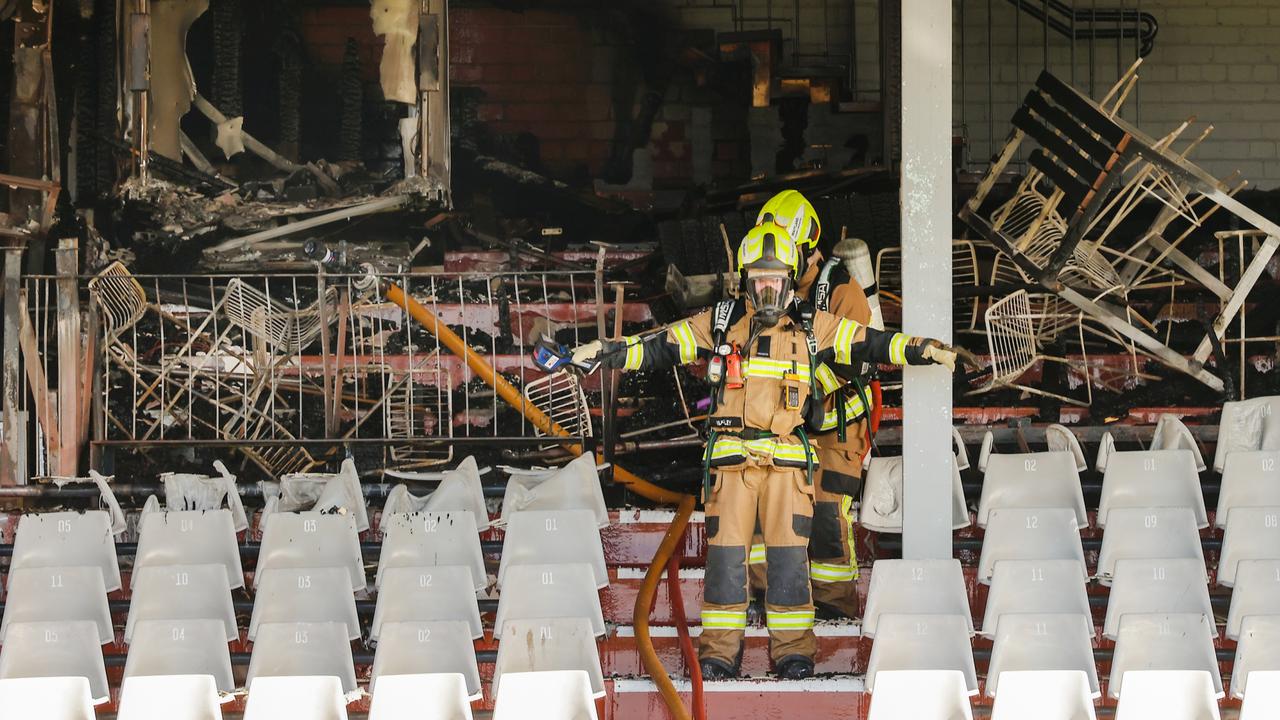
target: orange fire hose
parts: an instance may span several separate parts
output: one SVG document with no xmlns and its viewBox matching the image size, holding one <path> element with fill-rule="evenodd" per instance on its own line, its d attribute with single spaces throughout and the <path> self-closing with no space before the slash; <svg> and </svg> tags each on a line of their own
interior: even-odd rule
<svg viewBox="0 0 1280 720">
<path fill-rule="evenodd" d="M 638 495 L 656 503 L 678 505 L 678 510 L 647 572 L 636 601 L 633 618 L 638 649 L 643 663 L 675 720 L 692 720 L 655 651 L 649 633 L 648 621 L 663 569 L 672 556 L 693 512 L 696 502 L 693 496 L 661 488 L 614 464 L 614 479 Z M 500 398 L 518 410 L 535 426 L 548 435 L 566 436 L 570 435 L 537 407 L 528 402 L 520 391 L 494 370 L 485 358 L 471 348 L 428 309 L 394 283 L 387 282 L 385 288 L 386 297 L 404 310 L 453 353 L 461 358 L 475 374 L 492 387 Z M 565 447 L 572 453 L 580 455 L 584 449 L 581 444 L 570 444 Z M 696 696 L 701 696 L 701 683 L 699 677 L 694 683 Z"/>
</svg>

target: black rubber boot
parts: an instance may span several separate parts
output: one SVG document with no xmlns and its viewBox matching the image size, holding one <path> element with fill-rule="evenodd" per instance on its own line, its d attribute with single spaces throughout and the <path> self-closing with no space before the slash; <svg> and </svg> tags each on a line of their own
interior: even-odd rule
<svg viewBox="0 0 1280 720">
<path fill-rule="evenodd" d="M 777 676 L 781 679 L 796 680 L 804 679 L 814 675 L 814 663 L 812 659 L 801 655 L 788 655 L 776 663 Z"/>
<path fill-rule="evenodd" d="M 820 620 L 838 620 L 851 619 L 851 617 L 835 606 L 815 600 L 815 619 Z"/>
<path fill-rule="evenodd" d="M 738 671 L 726 662 L 713 658 L 704 658 L 699 661 L 703 681 L 712 681 L 732 679 L 738 677 Z"/>
</svg>

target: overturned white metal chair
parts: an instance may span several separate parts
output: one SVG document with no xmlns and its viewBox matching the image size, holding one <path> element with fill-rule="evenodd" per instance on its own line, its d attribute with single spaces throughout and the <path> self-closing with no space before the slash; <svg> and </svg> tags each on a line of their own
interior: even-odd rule
<svg viewBox="0 0 1280 720">
<path fill-rule="evenodd" d="M 87 678 L 91 700 L 95 704 L 106 702 L 110 695 L 98 629 L 92 621 L 52 622 L 16 623 L 10 627 L 0 648 L 0 680 L 31 678 L 54 678 L 77 677 Z"/>
<path fill-rule="evenodd" d="M 275 568 L 309 568 L 344 567 L 348 571 L 351 590 L 356 591 L 366 588 L 363 560 L 354 517 L 349 514 L 332 514 L 315 511 L 298 512 L 277 512 L 266 515 L 261 519 L 262 537 L 254 580 L 255 588 L 264 571 Z"/>
<path fill-rule="evenodd" d="M 867 637 L 875 637 L 882 614 L 954 615 L 969 618 L 967 629 L 971 635 L 973 630 L 962 568 L 958 560 L 923 560 L 886 559 L 874 561 L 862 625 L 862 634 Z"/>
<path fill-rule="evenodd" d="M 1125 673 L 1124 686 L 1119 695 L 1116 716 L 1118 720 L 1220 720 L 1218 699 L 1222 694 L 1215 689 L 1213 676 L 1210 672 L 1201 670 L 1131 670 Z"/>
<path fill-rule="evenodd" d="M 134 629 L 138 622 L 149 620 L 193 620 L 208 619 L 222 621 L 225 632 L 225 641 L 230 642 L 239 638 L 231 591 L 226 585 L 225 567 L 219 564 L 183 565 L 150 566 L 134 570 L 131 579 L 132 590 L 124 635 L 125 643 L 131 643 Z"/>
<path fill-rule="evenodd" d="M 3 617 L 0 621 L 0 643 L 4 643 L 9 628 L 16 624 L 27 623 L 88 621 L 95 624 L 100 645 L 114 641 L 114 632 L 100 568 L 96 566 L 78 566 L 74 567 L 58 567 L 24 568 L 9 571 Z"/>
<path fill-rule="evenodd" d="M 1002 688 L 995 697 L 992 709 L 992 720 L 1020 720 L 1033 717 L 1039 720 L 1096 720 L 1096 716 L 1089 678 L 1083 670 L 1047 671 L 1024 670 L 1020 671 L 1005 671 L 1001 673 Z"/>
<path fill-rule="evenodd" d="M 369 686 L 370 692 L 376 695 L 382 677 L 457 674 L 463 677 L 466 695 L 469 700 L 481 699 L 481 681 L 474 649 L 473 633 L 468 622 L 453 620 L 438 621 L 383 622 L 377 643 Z"/>
<path fill-rule="evenodd" d="M 597 720 L 598 716 L 591 690 L 591 681 L 584 670 L 509 673 L 504 679 L 503 685 L 495 700 L 493 720 Z"/>
<path fill-rule="evenodd" d="M 1152 507 L 1148 508 L 1126 507 L 1111 510 L 1098 561 L 1097 578 L 1102 585 L 1111 585 L 1116 561 L 1128 559 L 1187 559 L 1197 561 L 1201 569 L 1205 568 L 1202 545 L 1193 510 L 1186 507 Z M 1206 584 L 1208 580 L 1207 570 L 1204 576 Z"/>
<path fill-rule="evenodd" d="M 360 624 L 347 570 L 341 567 L 315 568 L 269 568 L 255 576 L 256 593 L 247 637 L 254 641 L 261 625 L 271 623 L 336 623 L 346 625 L 349 640 L 360 639 Z"/>
<path fill-rule="evenodd" d="M 998 637 L 1000 618 L 1005 615 L 1042 614 L 1079 614 L 1086 620 L 1085 636 L 1093 636 L 1092 618 L 1085 583 L 1080 576 L 1078 565 L 1075 560 L 1003 560 L 995 564 L 986 603 L 980 636 Z"/>
<path fill-rule="evenodd" d="M 1072 560 L 1077 563 L 1082 582 L 1087 582 L 1089 575 L 1085 561 L 1082 543 L 1074 511 L 1066 508 L 1001 508 L 992 510 L 989 516 L 980 555 L 977 579 L 983 583 L 990 583 L 996 563 L 1007 560 Z"/>
<path fill-rule="evenodd" d="M 315 676 L 269 676 L 257 678 L 249 689 L 243 720 L 278 720 L 282 718 L 304 718 L 308 720 L 347 720 L 346 703 L 343 680 L 336 676 L 319 675 Z"/>
<path fill-rule="evenodd" d="M 228 644 L 222 622 L 217 619 L 202 619 L 164 620 L 157 619 L 139 621 L 134 629 L 134 635 L 130 645 L 124 671 L 124 678 L 175 675 L 207 675 L 213 678 L 217 691 L 224 693 L 234 692 L 235 684 Z"/>
<path fill-rule="evenodd" d="M 966 691 L 970 696 L 978 693 L 978 687 L 971 644 L 971 618 L 957 615 L 903 614 L 885 614 L 880 617 L 867 668 L 866 689 L 874 695 L 877 673 L 883 670 L 955 670 L 963 673 Z"/>
<path fill-rule="evenodd" d="M 591 509 L 573 510 L 527 510 L 515 513 L 508 518 L 497 579 L 500 587 L 510 567 L 524 564 L 562 564 L 585 563 L 591 565 L 597 589 L 608 586 L 609 580 L 600 533 L 596 519 Z"/>
<path fill-rule="evenodd" d="M 383 623 L 426 621 L 465 621 L 474 639 L 484 636 L 474 584 L 470 569 L 464 566 L 415 567 L 390 568 L 384 574 L 382 586 L 378 593 L 374 616 L 370 628 L 370 640 L 378 642 Z"/>
<path fill-rule="evenodd" d="M 605 502 L 598 470 L 593 453 L 585 453 L 561 468 L 536 469 L 528 470 L 506 467 L 509 477 L 504 496 L 499 524 L 505 524 L 514 513 L 529 510 L 567 510 L 584 509 L 593 511 L 598 527 L 608 526 L 608 512 Z"/>
<path fill-rule="evenodd" d="M 991 361 L 991 378 L 988 384 L 968 394 L 980 394 L 1004 388 L 1016 389 L 1026 394 L 1034 394 L 1052 398 L 1071 404 L 1087 407 L 1091 402 L 1091 383 L 1086 379 L 1085 385 L 1089 393 L 1084 401 L 1018 382 L 1037 362 L 1056 362 L 1078 369 L 1084 363 L 1041 353 L 1039 340 L 1057 335 L 1058 328 L 1073 324 L 1077 326 L 1082 352 L 1084 347 L 1082 314 L 1078 312 L 1056 312 L 1057 303 L 1040 300 L 1034 310 L 1028 292 L 1020 289 L 992 303 L 983 314 Z"/>
<path fill-rule="evenodd" d="M 593 635 L 600 636 L 606 631 L 598 593 L 591 566 L 584 563 L 575 564 L 519 565 L 509 568 L 504 584 L 500 587 L 499 603 L 495 618 L 494 631 L 500 637 L 508 620 L 585 617 L 591 621 Z"/>
<path fill-rule="evenodd" d="M 0 706 L 11 718 L 39 718 L 43 720 L 95 720 L 94 704 L 87 677 L 37 677 L 0 679 Z"/>
<path fill-rule="evenodd" d="M 340 680 L 340 694 L 352 696 L 358 693 L 348 631 L 345 623 L 265 623 L 259 626 L 246 677 L 246 686 L 250 691 L 250 704 L 257 679 L 287 677 L 333 677 Z"/>
<path fill-rule="evenodd" d="M 1076 613 L 1056 614 L 1006 614 L 996 634 L 988 669 L 985 690 L 986 696 L 999 698 L 1004 689 L 1003 678 L 1010 672 L 1031 671 L 1080 672 L 1087 678 L 1087 697 L 1091 699 L 1101 696 L 1091 644 L 1093 636 L 1091 616 Z"/>
<path fill-rule="evenodd" d="M 473 720 L 466 679 L 459 673 L 389 675 L 382 678 L 377 691 L 373 692 L 369 713 L 369 720 Z"/>
<path fill-rule="evenodd" d="M 499 643 L 492 683 L 495 692 L 500 692 L 502 676 L 513 673 L 572 670 L 585 671 L 590 679 L 593 698 L 605 697 L 605 689 L 599 654 L 590 621 L 585 618 L 554 618 L 509 620 L 505 624 Z"/>
<path fill-rule="evenodd" d="M 1213 680 L 1214 693 L 1221 697 L 1222 685 L 1213 640 L 1216 631 L 1211 620 L 1202 614 L 1183 614 L 1125 614 L 1120 620 L 1108 684 L 1108 695 L 1115 700 L 1121 695 L 1125 674 L 1130 671 L 1160 670 L 1203 671 L 1209 672 Z"/>
<path fill-rule="evenodd" d="M 1238 451 L 1226 456 L 1221 481 L 1215 515 L 1215 528 L 1225 528 L 1230 511 L 1237 507 L 1257 507 L 1280 506 L 1280 450 Z"/>
<path fill-rule="evenodd" d="M 122 681 L 117 720 L 221 720 L 221 699 L 213 677 L 208 675 L 172 675 L 136 676 L 129 677 Z"/>
<path fill-rule="evenodd" d="M 885 670 L 878 673 L 876 683 L 877 689 L 871 696 L 868 720 L 912 720 L 916 718 L 929 718 L 933 720 L 972 720 L 972 712 L 964 672 L 957 670 Z"/>
<path fill-rule="evenodd" d="M 1263 507 L 1236 507 L 1230 511 L 1220 552 L 1216 579 L 1219 586 L 1230 587 L 1234 585 L 1238 563 L 1243 560 L 1280 560 L 1280 506 Z"/>
<path fill-rule="evenodd" d="M 419 568 L 446 565 L 458 565 L 470 568 L 474 591 L 484 590 L 488 583 L 483 554 L 474 513 L 470 511 L 421 511 L 417 512 L 383 513 L 380 523 L 382 542 L 375 577 L 375 589 L 380 589 L 386 569 L 413 567 Z"/>
</svg>

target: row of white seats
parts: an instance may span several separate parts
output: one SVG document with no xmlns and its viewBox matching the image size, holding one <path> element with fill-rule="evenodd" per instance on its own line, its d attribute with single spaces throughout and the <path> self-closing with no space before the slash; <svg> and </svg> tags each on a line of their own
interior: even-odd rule
<svg viewBox="0 0 1280 720">
<path fill-rule="evenodd" d="M 494 720 L 598 720 L 588 674 L 580 670 L 508 673 L 497 692 L 493 716 Z M 119 720 L 221 720 L 222 713 L 212 678 L 206 675 L 172 675 L 126 678 L 122 685 L 118 716 Z M 472 716 L 464 677 L 458 673 L 384 676 L 379 692 L 372 697 L 369 720 L 396 720 L 410 717 L 437 720 L 469 720 Z M 339 678 L 329 676 L 261 677 L 248 693 L 244 720 L 274 720 L 285 717 L 313 720 L 347 720 L 346 699 Z M 84 677 L 42 677 L 0 680 L 0 704 L 7 716 L 48 720 L 95 720 L 90 684 Z"/>
</svg>

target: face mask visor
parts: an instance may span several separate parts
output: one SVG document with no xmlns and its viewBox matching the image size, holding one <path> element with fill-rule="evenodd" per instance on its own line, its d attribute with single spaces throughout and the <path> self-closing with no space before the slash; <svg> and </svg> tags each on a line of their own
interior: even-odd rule
<svg viewBox="0 0 1280 720">
<path fill-rule="evenodd" d="M 748 296 L 759 320 L 767 325 L 773 325 L 780 319 L 791 298 L 792 280 L 787 274 L 779 272 L 748 273 L 746 285 Z"/>
</svg>

